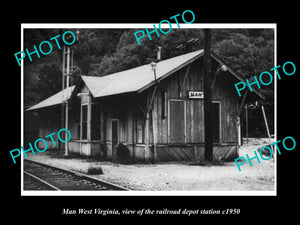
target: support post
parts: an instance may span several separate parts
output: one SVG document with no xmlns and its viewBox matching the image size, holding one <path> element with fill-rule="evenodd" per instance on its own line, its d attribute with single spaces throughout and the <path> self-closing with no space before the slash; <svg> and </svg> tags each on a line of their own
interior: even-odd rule
<svg viewBox="0 0 300 225">
<path fill-rule="evenodd" d="M 267 120 L 263 104 L 261 104 L 261 107 L 263 115 L 266 128 L 270 144 L 272 143 L 269 129 Z M 273 150 L 274 145 L 271 145 L 271 148 L 274 153 L 274 148 Z"/>
<path fill-rule="evenodd" d="M 150 135 L 149 132 L 149 124 L 150 110 L 152 110 L 152 127 L 153 141 L 154 159 L 155 161 L 156 159 L 156 132 L 153 131 L 154 127 L 153 117 L 154 110 L 152 109 L 152 105 L 155 98 L 158 86 L 158 83 L 156 75 L 156 68 L 157 64 L 154 62 L 151 63 L 151 68 L 154 73 L 154 80 L 155 84 L 150 101 L 151 102 L 148 102 L 149 98 L 149 92 L 147 95 L 147 103 L 146 117 L 146 140 L 145 159 L 146 163 L 148 163 L 150 158 L 149 153 L 150 153 L 149 144 Z M 156 128 L 156 123 L 155 126 Z"/>
<path fill-rule="evenodd" d="M 244 95 L 241 103 L 238 111 L 238 115 L 239 117 L 242 112 L 242 109 L 246 98 L 248 93 L 249 88 L 245 93 Z"/>
<path fill-rule="evenodd" d="M 237 119 L 238 127 L 238 133 L 239 139 L 238 141 L 240 146 L 243 145 L 243 141 L 241 133 L 241 115 L 244 103 L 245 103 L 245 100 L 247 96 L 249 89 L 247 89 L 247 90 L 244 94 L 243 98 L 238 110 L 238 115 L 237 113 L 238 117 Z"/>
<path fill-rule="evenodd" d="M 152 113 L 152 127 L 153 143 L 153 149 L 154 159 L 154 163 L 156 163 L 157 157 L 157 110 L 156 112 L 157 108 L 157 97 L 155 102 L 155 99 L 154 101 Z"/>
<path fill-rule="evenodd" d="M 150 152 L 149 145 L 149 137 L 150 139 L 149 134 L 149 111 L 147 111 L 146 116 L 146 123 L 145 125 L 146 133 L 145 137 L 146 135 L 146 142 L 145 157 L 145 162 L 148 163 L 149 161 L 149 150 Z"/>
<path fill-rule="evenodd" d="M 237 131 L 238 141 L 238 145 L 241 146 L 242 145 L 241 136 L 241 123 L 240 116 L 237 116 Z"/>
<path fill-rule="evenodd" d="M 131 115 L 132 113 L 132 141 L 131 139 L 132 143 L 132 161 L 135 162 L 135 156 L 136 152 L 135 154 L 136 142 L 136 138 L 135 134 L 136 136 L 135 130 L 136 132 L 136 109 L 137 109 L 136 105 L 137 101 L 137 97 L 135 96 L 136 97 L 132 98 L 131 109 L 132 107 Z"/>
<path fill-rule="evenodd" d="M 205 40 L 204 45 L 204 118 L 205 140 L 205 160 L 209 162 L 211 162 L 213 158 L 213 140 L 212 133 L 213 135 L 212 126 L 212 118 L 211 91 L 211 33 L 210 29 L 204 29 L 204 36 Z"/>
<path fill-rule="evenodd" d="M 150 153 L 149 145 L 150 135 L 149 128 L 150 110 L 152 110 L 152 107 L 153 101 L 155 97 L 157 89 L 157 84 L 154 88 L 150 101 L 147 107 L 146 118 L 146 125 L 145 123 L 146 129 L 146 142 L 145 159 L 146 163 L 150 162 L 149 161 L 150 156 L 149 151 Z M 156 140 L 157 139 L 153 138 L 154 155 L 156 156 Z M 153 115 L 152 116 L 153 118 Z"/>
</svg>

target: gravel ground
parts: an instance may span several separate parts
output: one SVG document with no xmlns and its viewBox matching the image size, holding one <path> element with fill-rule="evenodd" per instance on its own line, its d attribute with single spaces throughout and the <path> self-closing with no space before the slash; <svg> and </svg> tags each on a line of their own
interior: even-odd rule
<svg viewBox="0 0 300 225">
<path fill-rule="evenodd" d="M 38 161 L 52 165 L 84 173 L 87 173 L 89 167 L 102 167 L 103 175 L 91 175 L 126 187 L 133 190 L 152 191 L 158 191 L 162 190 L 167 191 L 173 190 L 196 191 L 274 191 L 274 163 L 273 159 L 267 160 L 262 160 L 259 165 L 256 159 L 252 160 L 253 166 L 251 168 L 248 162 L 241 166 L 241 173 L 234 162 L 226 162 L 219 165 L 192 165 L 188 162 L 174 162 L 154 164 L 141 164 L 127 165 L 117 164 L 110 162 L 101 162 L 94 159 L 70 157 L 66 159 L 56 153 L 52 153 L 50 149 L 45 152 L 29 156 L 29 159 Z M 249 157 L 254 156 L 253 151 L 258 149 L 268 144 L 268 139 L 263 139 L 257 140 L 251 139 L 249 143 L 241 147 L 239 151 L 240 156 L 250 155 Z"/>
</svg>

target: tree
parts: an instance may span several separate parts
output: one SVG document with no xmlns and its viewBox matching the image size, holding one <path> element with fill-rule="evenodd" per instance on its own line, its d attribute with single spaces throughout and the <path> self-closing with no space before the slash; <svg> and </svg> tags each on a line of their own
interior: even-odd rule
<svg viewBox="0 0 300 225">
<path fill-rule="evenodd" d="M 203 49 L 203 29 L 179 29 L 174 29 L 167 34 L 160 34 L 159 38 L 153 32 L 150 41 L 147 35 L 141 40 L 141 45 L 138 45 L 134 36 L 137 29 L 81 29 L 78 44 L 72 46 L 74 53 L 74 72 L 71 80 L 74 85 L 81 75 L 103 76 L 142 65 L 150 63 L 156 59 L 156 45 L 162 46 L 162 60 L 200 49 Z M 218 55 L 231 67 L 240 74 L 246 78 L 250 78 L 272 68 L 274 64 L 274 29 L 212 29 L 212 50 Z M 55 47 L 52 53 L 44 56 L 32 62 L 25 60 L 24 82 L 25 102 L 25 106 L 30 106 L 55 93 L 61 89 L 62 50 Z M 60 33 L 59 29 L 25 29 L 24 36 L 24 46 L 29 48 Z M 266 107 L 268 118 L 272 118 L 273 114 L 274 94 L 274 83 L 259 90 L 267 96 Z"/>
</svg>

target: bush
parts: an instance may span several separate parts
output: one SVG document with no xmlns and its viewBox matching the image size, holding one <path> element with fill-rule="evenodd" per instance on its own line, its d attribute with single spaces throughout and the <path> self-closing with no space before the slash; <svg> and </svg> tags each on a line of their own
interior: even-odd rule
<svg viewBox="0 0 300 225">
<path fill-rule="evenodd" d="M 262 148 L 261 154 L 267 157 L 268 157 L 272 154 L 271 153 L 268 149 L 264 148 L 263 150 Z M 258 154 L 260 151 L 260 149 L 257 149 Z M 270 146 L 269 147 L 270 149 Z"/>
<path fill-rule="evenodd" d="M 130 159 L 130 152 L 128 148 L 128 147 L 121 143 L 120 142 L 116 148 L 116 160 L 118 163 L 125 164 L 129 164 L 131 162 Z"/>
<path fill-rule="evenodd" d="M 103 174 L 103 171 L 101 166 L 95 166 L 97 167 L 93 166 L 90 166 L 88 169 L 87 174 L 96 175 Z"/>
</svg>

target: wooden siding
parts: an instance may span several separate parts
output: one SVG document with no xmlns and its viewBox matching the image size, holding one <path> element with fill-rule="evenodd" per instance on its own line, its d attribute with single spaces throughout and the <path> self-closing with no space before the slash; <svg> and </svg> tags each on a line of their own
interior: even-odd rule
<svg viewBox="0 0 300 225">
<path fill-rule="evenodd" d="M 189 65 L 183 68 L 170 77 L 159 83 L 158 92 L 155 99 L 152 113 L 157 123 L 157 143 L 162 144 L 169 143 L 168 122 L 168 118 L 162 116 L 162 94 L 165 90 L 168 101 L 171 99 L 184 100 L 186 103 L 186 143 L 204 143 L 204 99 L 188 99 L 187 92 L 190 91 L 203 91 L 203 73 L 201 69 L 202 60 L 200 59 Z M 237 142 L 236 121 L 238 100 L 233 89 L 233 82 L 229 79 L 230 75 L 226 74 L 222 74 L 217 77 L 212 93 L 212 100 L 220 102 L 221 111 L 220 126 L 221 131 L 220 134 L 220 143 L 232 143 Z M 153 90 L 149 90 L 150 94 Z"/>
<path fill-rule="evenodd" d="M 204 155 L 204 106 L 203 99 L 188 99 L 187 95 L 188 91 L 203 91 L 203 81 L 202 60 L 201 58 L 182 68 L 159 83 L 150 114 L 149 129 L 150 157 L 156 157 L 157 161 L 203 159 Z M 138 95 L 137 94 L 114 96 L 104 99 L 96 99 L 83 96 L 79 99 L 75 99 L 75 104 L 72 104 L 69 116 L 69 129 L 72 135 L 72 143 L 69 151 L 78 152 L 78 149 L 71 149 L 80 146 L 80 152 L 92 155 L 100 155 L 109 159 L 115 159 L 116 150 L 112 144 L 112 119 L 118 119 L 119 124 L 118 141 L 127 146 L 134 161 L 141 161 L 145 156 L 145 145 L 146 141 L 145 130 L 145 113 L 155 87 L 151 87 Z M 238 98 L 234 89 L 234 81 L 231 75 L 224 73 L 217 76 L 212 92 L 212 100 L 220 103 L 221 112 L 220 121 L 220 143 L 215 143 L 214 148 L 215 157 L 223 157 L 228 158 L 236 155 L 237 133 L 237 121 Z M 96 111 L 98 115 L 92 115 L 98 117 L 100 122 L 99 128 L 100 130 L 99 141 L 95 139 L 95 144 L 88 149 L 83 141 L 80 141 L 79 129 L 80 121 L 80 104 L 93 104 L 101 109 Z M 170 101 L 179 101 L 184 102 L 185 136 L 180 143 L 170 142 Z M 41 110 L 40 118 L 42 122 L 39 137 L 43 137 L 59 129 L 61 125 L 59 119 L 54 119 L 61 117 L 60 107 L 54 107 L 51 113 L 47 110 Z M 89 93 L 87 87 L 83 86 L 80 93 Z M 154 150 L 153 143 L 157 144 L 156 155 Z M 214 62 L 212 71 L 215 71 L 217 66 Z"/>
<path fill-rule="evenodd" d="M 194 146 L 171 146 L 173 147 L 165 146 L 158 146 L 157 149 L 157 161 L 170 161 L 170 159 L 176 161 L 194 160 L 195 158 Z"/>
<path fill-rule="evenodd" d="M 216 100 L 221 102 L 221 142 L 228 143 L 237 142 L 237 115 L 238 99 L 236 94 L 234 90 L 233 82 L 230 82 L 230 77 L 225 75 L 220 74 L 217 78 L 212 94 L 212 100 Z"/>
<path fill-rule="evenodd" d="M 198 144 L 204 144 L 204 99 L 188 99 L 187 91 L 203 91 L 203 81 L 202 60 L 199 59 L 194 62 L 181 69 L 159 83 L 150 113 L 149 130 L 149 141 L 151 149 L 149 154 L 153 156 L 153 143 L 158 145 L 156 158 L 163 161 L 167 158 L 178 160 L 196 158 L 203 155 L 202 147 L 198 153 Z M 106 141 L 111 142 L 111 119 L 119 119 L 119 141 L 129 148 L 132 156 L 139 160 L 142 156 L 141 149 L 137 145 L 146 143 L 145 128 L 145 113 L 153 92 L 154 86 L 146 91 L 137 96 L 133 95 L 111 98 L 99 104 L 105 108 L 106 128 L 105 132 L 106 136 Z M 235 146 L 237 139 L 236 120 L 238 99 L 233 88 L 233 80 L 231 80 L 229 74 L 220 74 L 217 78 L 212 91 L 212 100 L 220 103 L 220 127 L 219 144 L 226 143 Z M 167 107 L 167 111 L 170 111 L 170 101 L 183 101 L 185 106 L 185 138 L 180 143 L 170 142 L 170 135 L 169 112 L 163 115 L 164 107 L 164 96 L 166 99 Z M 114 156 L 114 150 L 109 147 L 111 152 L 107 154 Z M 231 149 L 237 149 L 232 147 Z"/>
<path fill-rule="evenodd" d="M 204 135 L 203 131 L 204 127 L 203 120 L 204 122 L 203 113 L 203 100 L 191 100 L 187 99 L 187 91 L 192 90 L 203 91 L 203 84 L 201 74 L 198 67 L 197 63 L 193 63 L 189 66 L 187 66 L 178 71 L 173 75 L 162 82 L 159 85 L 157 96 L 154 102 L 153 113 L 156 114 L 157 122 L 157 140 L 158 144 L 169 143 L 169 139 L 168 120 L 168 114 L 166 118 L 162 116 L 162 100 L 161 96 L 163 92 L 166 92 L 166 96 L 167 100 L 173 99 L 174 100 L 184 100 L 186 105 L 185 104 L 186 112 L 186 143 L 199 143 L 204 141 Z"/>
</svg>

